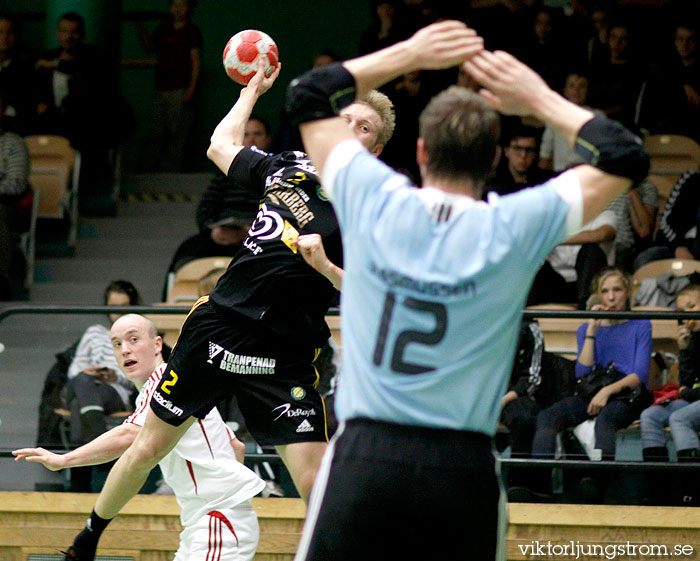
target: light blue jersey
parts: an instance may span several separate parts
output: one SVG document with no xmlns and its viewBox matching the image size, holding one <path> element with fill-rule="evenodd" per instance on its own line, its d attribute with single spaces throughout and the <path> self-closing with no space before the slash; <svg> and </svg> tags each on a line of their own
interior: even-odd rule
<svg viewBox="0 0 700 561">
<path fill-rule="evenodd" d="M 564 238 L 581 228 L 581 188 L 575 172 L 568 172 L 541 186 L 484 202 L 430 188 L 419 189 L 362 149 L 357 141 L 346 141 L 333 150 L 323 172 L 324 186 L 334 205 L 343 234 L 345 270 L 341 304 L 342 366 L 335 406 L 339 421 L 360 417 L 404 424 L 475 431 L 493 435 L 510 371 L 523 309 L 531 281 L 549 252 Z"/>
</svg>

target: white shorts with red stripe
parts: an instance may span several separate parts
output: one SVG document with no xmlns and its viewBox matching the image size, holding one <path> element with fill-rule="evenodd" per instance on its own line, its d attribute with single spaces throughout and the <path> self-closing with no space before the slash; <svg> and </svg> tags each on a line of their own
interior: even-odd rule
<svg viewBox="0 0 700 561">
<path fill-rule="evenodd" d="M 180 546 L 173 561 L 251 561 L 256 551 L 259 539 L 259 530 L 258 519 L 249 500 L 230 509 L 212 510 L 194 524 L 187 527 L 180 533 Z"/>
</svg>

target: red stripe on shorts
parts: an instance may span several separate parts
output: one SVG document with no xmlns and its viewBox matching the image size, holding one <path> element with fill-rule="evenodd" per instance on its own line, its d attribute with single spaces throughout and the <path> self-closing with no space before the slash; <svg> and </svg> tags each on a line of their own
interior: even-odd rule
<svg viewBox="0 0 700 561">
<path fill-rule="evenodd" d="M 214 459 L 214 454 L 206 432 L 205 428 L 201 419 L 198 419 L 198 423 L 200 427 L 203 434 L 204 439 L 207 444 L 211 458 Z"/>
<path fill-rule="evenodd" d="M 221 512 L 214 510 L 208 513 L 209 517 L 216 518 L 228 527 L 231 532 L 236 540 L 237 545 L 239 541 L 231 522 Z"/>
<path fill-rule="evenodd" d="M 195 493 L 196 494 L 198 494 L 197 488 L 197 484 L 192 464 L 189 460 L 185 460 L 192 480 L 194 485 Z"/>
</svg>

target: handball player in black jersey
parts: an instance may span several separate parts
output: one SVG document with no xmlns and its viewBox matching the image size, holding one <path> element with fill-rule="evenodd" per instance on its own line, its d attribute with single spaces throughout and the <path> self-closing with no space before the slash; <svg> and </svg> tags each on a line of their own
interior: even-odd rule
<svg viewBox="0 0 700 561">
<path fill-rule="evenodd" d="M 236 184 L 260 195 L 260 209 L 243 245 L 211 294 L 200 299 L 189 313 L 160 384 L 151 401 L 151 410 L 136 440 L 113 467 L 84 530 L 75 539 L 69 560 L 92 561 L 101 531 L 140 488 L 152 468 L 169 452 L 192 422 L 202 418 L 225 397 L 235 394 L 250 432 L 261 445 L 275 445 L 303 499 L 307 500 L 327 441 L 324 404 L 315 387 L 319 377 L 312 363 L 330 334 L 324 318 L 336 295 L 332 283 L 306 263 L 295 245 L 299 235 L 319 233 L 331 261 L 342 263 L 341 235 L 332 206 L 321 189 L 316 170 L 303 152 L 285 152 L 274 156 L 243 144 L 244 127 L 258 98 L 271 87 L 280 72 L 280 65 L 267 79 L 259 68 L 255 77 L 241 91 L 238 101 L 215 129 L 207 155 Z M 376 91 L 343 110 L 343 115 L 361 142 L 377 156 L 394 131 L 393 106 L 387 97 Z"/>
</svg>

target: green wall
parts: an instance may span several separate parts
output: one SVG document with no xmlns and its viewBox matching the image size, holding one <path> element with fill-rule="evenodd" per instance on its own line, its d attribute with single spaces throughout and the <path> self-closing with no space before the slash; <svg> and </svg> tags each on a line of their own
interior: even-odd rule
<svg viewBox="0 0 700 561">
<path fill-rule="evenodd" d="M 273 126 L 277 126 L 287 83 L 309 67 L 313 57 L 319 50 L 331 46 L 345 58 L 354 57 L 361 33 L 370 22 L 370 9 L 368 0 L 348 1 L 330 0 L 326 2 L 312 1 L 268 0 L 264 2 L 249 0 L 199 0 L 192 18 L 203 32 L 203 67 L 197 118 L 187 168 L 196 171 L 212 169 L 205 154 L 211 132 L 237 98 L 240 86 L 231 81 L 223 70 L 222 53 L 227 40 L 238 31 L 250 28 L 263 30 L 275 40 L 279 49 L 283 70 L 276 84 L 258 103 L 255 110 L 270 120 Z M 131 68 L 122 70 L 122 90 L 135 109 L 140 122 L 147 123 L 152 91 L 153 68 Z M 123 57 L 144 56 L 137 43 L 133 24 L 125 21 L 122 26 Z M 167 3 L 163 0 L 138 2 L 123 0 L 123 10 L 159 10 Z M 143 127 L 128 148 L 138 147 L 144 134 Z M 124 150 L 124 164 L 128 168 L 133 152 Z M 149 22 L 150 30 L 157 22 Z"/>
<path fill-rule="evenodd" d="M 209 171 L 213 169 L 205 154 L 211 132 L 237 98 L 240 86 L 231 81 L 224 72 L 221 59 L 223 49 L 230 36 L 243 29 L 254 28 L 267 32 L 278 44 L 283 70 L 275 86 L 258 103 L 255 110 L 270 120 L 274 128 L 278 124 L 286 87 L 290 80 L 308 68 L 314 55 L 323 48 L 332 48 L 344 58 L 355 56 L 361 33 L 371 22 L 370 0 L 269 0 L 262 2 L 251 0 L 199 0 L 193 14 L 193 20 L 203 32 L 203 64 L 200 94 L 196 102 L 198 116 L 193 133 L 191 147 L 185 166 L 187 171 Z M 152 101 L 153 87 L 153 67 L 126 66 L 121 69 L 122 92 L 133 107 L 141 127 L 136 136 L 122 147 L 123 170 L 126 174 L 132 170 L 142 146 Z M 25 44 L 34 50 L 40 51 L 52 35 L 39 17 L 46 14 L 46 0 L 0 0 L 0 11 L 32 15 L 22 27 L 22 37 Z M 149 58 L 138 42 L 133 22 L 123 19 L 121 26 L 121 50 L 123 58 Z M 168 0 L 121 0 L 123 12 L 167 12 Z M 145 22 L 149 31 L 157 25 L 158 19 Z M 88 25 L 88 42 L 100 42 L 94 38 Z M 85 0 L 75 0 L 76 12 Z M 70 0 L 63 0 L 64 5 L 70 5 Z"/>
</svg>

